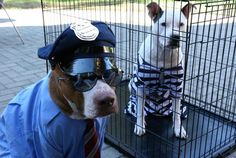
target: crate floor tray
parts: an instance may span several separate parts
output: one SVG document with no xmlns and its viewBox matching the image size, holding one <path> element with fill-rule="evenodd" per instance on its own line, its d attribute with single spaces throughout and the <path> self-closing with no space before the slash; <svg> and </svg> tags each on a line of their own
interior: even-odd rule
<svg viewBox="0 0 236 158">
<path fill-rule="evenodd" d="M 124 81 L 117 89 L 117 93 L 120 105 L 120 112 L 117 114 L 111 116 L 109 120 L 107 130 L 106 139 L 117 147 L 128 153 L 133 156 L 138 157 L 172 158 L 175 157 L 209 157 L 216 156 L 220 152 L 227 149 L 229 146 L 234 144 L 235 130 L 235 123 L 213 114 L 209 112 L 192 105 L 186 104 L 187 108 L 188 115 L 187 119 L 183 119 L 183 125 L 187 131 L 188 137 L 186 140 L 176 138 L 173 134 L 172 121 L 172 117 L 154 116 L 150 116 L 146 117 L 147 126 L 146 127 L 146 134 L 143 136 L 136 136 L 133 131 L 134 131 L 135 118 L 133 116 L 127 115 L 123 113 L 125 105 L 128 103 L 129 93 L 127 85 L 127 81 Z"/>
</svg>

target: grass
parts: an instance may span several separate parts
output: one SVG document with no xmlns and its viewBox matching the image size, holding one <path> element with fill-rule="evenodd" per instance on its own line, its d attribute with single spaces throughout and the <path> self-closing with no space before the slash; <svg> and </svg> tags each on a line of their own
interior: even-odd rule
<svg viewBox="0 0 236 158">
<path fill-rule="evenodd" d="M 4 0 L 4 3 L 7 8 L 25 8 L 23 9 L 32 8 L 37 8 L 41 7 L 41 1 L 39 0 Z"/>
<path fill-rule="evenodd" d="M 47 6 L 54 5 L 52 6 L 57 5 L 60 3 L 61 6 L 65 6 L 69 4 L 68 3 L 82 6 L 88 4 L 91 6 L 104 5 L 112 5 L 124 3 L 128 2 L 129 3 L 144 3 L 148 1 L 146 0 L 43 0 L 43 3 Z M 41 0 L 4 0 L 5 6 L 8 8 L 37 8 L 41 7 Z M 166 0 L 169 1 L 173 1 L 171 0 Z M 165 0 L 160 0 L 163 1 Z"/>
<path fill-rule="evenodd" d="M 82 6 L 86 4 L 89 4 L 90 6 L 103 5 L 110 5 L 119 4 L 127 2 L 132 3 L 143 3 L 147 0 L 43 0 L 44 4 L 45 4 L 48 6 L 53 5 L 57 5 L 60 3 L 61 6 L 65 5 L 65 6 L 69 3 L 73 3 L 76 5 L 78 4 Z M 5 6 L 8 8 L 37 8 L 41 7 L 41 0 L 4 0 Z"/>
<path fill-rule="evenodd" d="M 89 6 L 95 6 L 102 5 L 102 6 L 119 4 L 126 3 L 146 3 L 149 1 L 145 0 L 43 0 L 43 3 L 47 6 L 55 6 L 59 5 L 62 6 L 66 6 L 69 4 L 67 3 L 72 4 L 82 7 L 87 4 L 89 4 Z M 41 0 L 4 0 L 5 6 L 8 8 L 40 8 L 41 6 Z M 198 1 L 198 2 L 202 1 L 206 2 L 207 1 L 209 2 L 214 1 L 220 1 L 218 0 L 193 0 L 194 2 Z M 174 0 L 160 0 L 160 3 L 163 2 L 167 1 L 169 2 Z M 186 0 L 182 0 L 184 1 Z"/>
</svg>

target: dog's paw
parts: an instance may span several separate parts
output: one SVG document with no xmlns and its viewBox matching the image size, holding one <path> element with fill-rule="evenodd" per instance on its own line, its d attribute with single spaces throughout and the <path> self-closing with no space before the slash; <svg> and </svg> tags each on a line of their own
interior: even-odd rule
<svg viewBox="0 0 236 158">
<path fill-rule="evenodd" d="M 182 128 L 178 127 L 174 127 L 174 132 L 176 137 L 183 139 L 187 139 L 187 137 L 188 137 L 186 132 L 183 126 L 180 127 Z"/>
<path fill-rule="evenodd" d="M 137 124 L 135 124 L 134 133 L 139 136 L 141 136 L 145 134 L 146 133 L 145 126 L 141 126 Z"/>
</svg>

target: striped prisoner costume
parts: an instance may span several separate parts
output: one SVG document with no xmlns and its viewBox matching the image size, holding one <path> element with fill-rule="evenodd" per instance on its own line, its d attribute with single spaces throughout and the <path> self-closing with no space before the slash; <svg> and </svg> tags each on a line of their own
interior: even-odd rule
<svg viewBox="0 0 236 158">
<path fill-rule="evenodd" d="M 128 104 L 125 109 L 125 113 L 128 113 L 136 117 L 136 109 L 137 103 L 136 105 L 137 100 L 136 93 L 137 87 L 143 88 L 144 92 L 145 90 L 146 98 L 145 106 L 144 108 L 145 116 L 150 113 L 155 114 L 164 115 L 168 115 L 172 114 L 172 109 L 171 98 L 181 98 L 182 94 L 182 87 L 183 75 L 184 71 L 182 65 L 182 61 L 177 67 L 167 68 L 168 69 L 161 68 L 161 69 L 153 66 L 146 62 L 143 58 L 139 56 L 138 64 L 136 70 L 134 70 L 134 74 L 131 80 L 131 95 Z M 186 109 L 184 106 L 182 117 L 186 117 Z"/>
</svg>

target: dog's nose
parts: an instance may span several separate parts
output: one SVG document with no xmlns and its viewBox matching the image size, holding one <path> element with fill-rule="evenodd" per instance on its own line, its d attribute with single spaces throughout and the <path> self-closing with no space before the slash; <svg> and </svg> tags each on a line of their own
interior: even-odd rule
<svg viewBox="0 0 236 158">
<path fill-rule="evenodd" d="M 113 106 L 115 99 L 115 97 L 111 96 L 101 96 L 96 98 L 96 103 L 97 101 L 98 106 Z"/>
<path fill-rule="evenodd" d="M 178 35 L 173 35 L 171 36 L 172 40 L 176 40 L 179 41 L 180 40 L 180 36 Z"/>
<path fill-rule="evenodd" d="M 100 105 L 111 106 L 114 104 L 114 100 L 116 100 L 112 97 L 107 97 L 105 98 L 101 100 L 100 100 L 99 104 L 100 102 Z"/>
<path fill-rule="evenodd" d="M 171 38 L 170 43 L 171 46 L 174 46 L 179 47 L 180 37 L 179 35 L 173 35 L 169 38 Z"/>
</svg>

